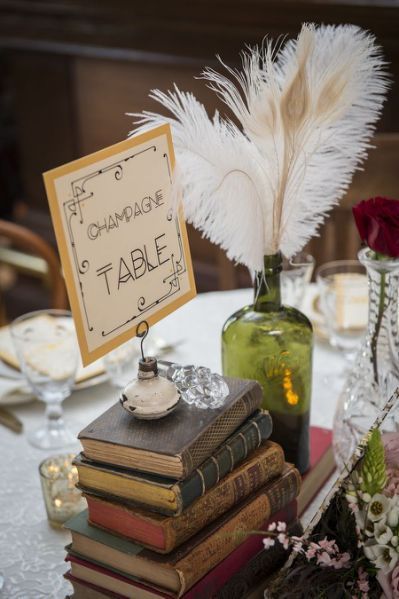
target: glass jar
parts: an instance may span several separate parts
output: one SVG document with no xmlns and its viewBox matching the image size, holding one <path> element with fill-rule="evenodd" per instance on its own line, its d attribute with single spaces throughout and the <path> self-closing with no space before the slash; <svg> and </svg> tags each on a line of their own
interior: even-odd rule
<svg viewBox="0 0 399 599">
<path fill-rule="evenodd" d="M 377 256 L 375 252 L 366 247 L 358 253 L 359 261 L 366 267 L 368 279 L 369 301 L 367 334 L 346 380 L 338 402 L 334 423 L 334 451 L 338 465 L 343 467 L 352 454 L 357 444 L 373 423 L 399 384 L 399 341 L 398 318 L 399 270 L 399 259 Z M 397 430 L 397 416 L 396 413 L 391 417 L 384 420 L 384 430 Z"/>
<path fill-rule="evenodd" d="M 224 325 L 222 333 L 222 359 L 224 375 L 258 380 L 264 391 L 263 408 L 269 410 L 273 419 L 273 433 L 271 438 L 283 447 L 287 461 L 294 463 L 302 473 L 309 468 L 309 424 L 312 374 L 312 359 L 313 337 L 312 326 L 307 317 L 295 308 L 283 306 L 281 302 L 280 275 L 282 268 L 282 257 L 280 253 L 264 257 L 264 271 L 256 273 L 254 303 L 239 310 L 228 319 Z"/>
</svg>

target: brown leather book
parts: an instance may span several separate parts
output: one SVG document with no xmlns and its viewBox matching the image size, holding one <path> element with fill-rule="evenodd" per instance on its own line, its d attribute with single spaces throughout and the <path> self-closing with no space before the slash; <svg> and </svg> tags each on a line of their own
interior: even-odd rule
<svg viewBox="0 0 399 599">
<path fill-rule="evenodd" d="M 89 522 L 110 532 L 124 536 L 151 549 L 160 553 L 168 553 L 183 543 L 207 525 L 212 522 L 266 483 L 281 474 L 284 464 L 284 454 L 282 448 L 274 442 L 267 441 L 239 466 L 185 510 L 178 516 L 164 516 L 135 507 L 129 507 L 121 503 L 103 499 L 89 493 L 84 494 L 88 502 Z"/>
<path fill-rule="evenodd" d="M 154 552 L 123 538 L 89 525 L 86 511 L 67 522 L 66 527 L 72 532 L 72 546 L 68 549 L 72 559 L 85 560 L 95 565 L 99 569 L 110 569 L 116 576 L 131 577 L 173 593 L 177 597 L 181 596 L 244 541 L 253 531 L 258 530 L 265 520 L 291 502 L 298 494 L 301 482 L 301 476 L 294 466 L 287 464 L 281 477 L 263 487 L 241 504 L 237 505 L 217 520 L 203 529 L 173 552 L 163 555 Z"/>
<path fill-rule="evenodd" d="M 195 501 L 216 485 L 257 448 L 261 443 L 269 438 L 272 430 L 272 420 L 269 413 L 258 409 L 221 445 L 185 479 L 179 480 L 158 475 L 140 472 L 87 460 L 83 454 L 76 457 L 74 463 L 78 469 L 79 483 L 79 488 L 92 494 L 100 496 L 108 500 L 128 503 L 149 511 L 154 511 L 166 515 L 179 515 Z"/>
<path fill-rule="evenodd" d="M 154 421 L 146 421 L 135 419 L 118 403 L 114 405 L 80 432 L 79 437 L 86 457 L 98 462 L 179 479 L 185 478 L 200 464 L 247 418 L 260 406 L 263 396 L 261 386 L 255 381 L 226 378 L 230 392 L 222 407 L 215 409 L 200 409 L 181 400 L 178 407 L 173 413 L 162 419 Z"/>
</svg>

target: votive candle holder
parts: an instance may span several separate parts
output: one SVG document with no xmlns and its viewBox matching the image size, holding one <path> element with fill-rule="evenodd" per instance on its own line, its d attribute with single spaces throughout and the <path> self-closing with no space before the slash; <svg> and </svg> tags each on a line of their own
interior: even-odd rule
<svg viewBox="0 0 399 599">
<path fill-rule="evenodd" d="M 72 464 L 75 454 L 65 454 L 50 457 L 42 461 L 39 466 L 39 472 L 45 505 L 49 522 L 53 527 L 60 528 L 66 520 L 80 512 L 86 507 L 86 502 L 76 485 L 78 481 L 78 475 L 77 468 Z"/>
</svg>

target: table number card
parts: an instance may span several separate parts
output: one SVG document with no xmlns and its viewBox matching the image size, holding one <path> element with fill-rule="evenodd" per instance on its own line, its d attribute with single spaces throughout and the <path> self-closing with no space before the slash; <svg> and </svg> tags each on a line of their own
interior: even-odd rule
<svg viewBox="0 0 399 599">
<path fill-rule="evenodd" d="M 83 363 L 87 365 L 135 335 L 137 325 L 144 320 L 153 324 L 195 296 L 195 286 L 184 219 L 172 215 L 169 201 L 174 161 L 173 147 L 169 125 L 164 125 L 45 173 L 44 178 L 71 306 L 76 325 Z"/>
</svg>

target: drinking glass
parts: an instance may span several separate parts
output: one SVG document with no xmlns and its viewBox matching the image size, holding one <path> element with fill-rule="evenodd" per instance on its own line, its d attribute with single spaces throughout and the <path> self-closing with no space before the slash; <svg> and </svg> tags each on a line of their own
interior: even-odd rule
<svg viewBox="0 0 399 599">
<path fill-rule="evenodd" d="M 117 388 L 124 388 L 137 376 L 138 362 L 140 351 L 135 339 L 128 341 L 106 355 L 104 356 L 103 361 L 110 383 Z"/>
<path fill-rule="evenodd" d="M 330 345 L 343 353 L 347 359 L 353 358 L 366 331 L 368 310 L 368 292 L 366 272 L 364 266 L 355 260 L 340 260 L 324 264 L 316 271 L 316 278 L 320 294 L 320 308 L 323 315 Z"/>
<path fill-rule="evenodd" d="M 75 486 L 78 482 L 78 472 L 76 466 L 72 464 L 76 454 L 69 454 L 52 456 L 42 461 L 39 466 L 39 472 L 44 500 L 49 523 L 54 527 L 61 527 L 64 522 L 73 516 L 79 513 L 87 507 L 86 501 L 82 496 L 82 492 Z"/>
<path fill-rule="evenodd" d="M 283 261 L 283 269 L 281 273 L 281 286 L 282 300 L 283 304 L 291 306 L 300 309 L 303 301 L 307 285 L 310 283 L 315 263 L 314 257 L 308 253 L 301 252 L 289 259 Z"/>
<path fill-rule="evenodd" d="M 64 447 L 76 442 L 75 436 L 64 424 L 62 405 L 63 400 L 70 395 L 75 379 L 78 362 L 78 351 L 74 323 L 70 312 L 62 310 L 41 310 L 20 316 L 12 322 L 10 328 L 11 334 L 21 369 L 36 396 L 46 404 L 46 424 L 27 436 L 31 444 L 42 449 L 52 449 Z"/>
</svg>

